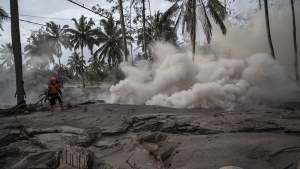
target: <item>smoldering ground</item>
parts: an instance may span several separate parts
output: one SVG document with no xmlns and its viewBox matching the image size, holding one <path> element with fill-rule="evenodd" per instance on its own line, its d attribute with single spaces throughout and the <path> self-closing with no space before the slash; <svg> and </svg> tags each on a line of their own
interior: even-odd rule
<svg viewBox="0 0 300 169">
<path fill-rule="evenodd" d="M 277 11 L 271 9 L 270 13 L 271 31 L 275 49 L 276 61 L 268 54 L 269 50 L 263 12 L 258 12 L 253 15 L 250 28 L 244 29 L 237 26 L 227 26 L 228 32 L 226 36 L 221 36 L 219 31 L 215 31 L 215 39 L 211 47 L 212 51 L 209 55 L 200 50 L 196 51 L 195 62 L 192 62 L 190 50 L 180 51 L 168 44 L 160 42 L 153 45 L 152 50 L 155 56 L 153 64 L 146 61 L 135 67 L 122 63 L 121 68 L 126 73 L 127 78 L 116 85 L 111 87 L 111 103 L 132 104 L 158 105 L 177 108 L 198 108 L 221 109 L 231 110 L 238 109 L 253 109 L 273 106 L 280 103 L 299 99 L 299 89 L 294 81 L 293 51 L 292 26 L 291 13 L 287 13 L 284 6 L 281 10 Z M 219 30 L 215 26 L 213 30 Z"/>
</svg>

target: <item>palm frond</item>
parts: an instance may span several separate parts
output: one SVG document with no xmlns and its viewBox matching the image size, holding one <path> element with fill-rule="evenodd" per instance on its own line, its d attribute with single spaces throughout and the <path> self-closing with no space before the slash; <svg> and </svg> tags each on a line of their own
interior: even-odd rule
<svg viewBox="0 0 300 169">
<path fill-rule="evenodd" d="M 221 30 L 224 36 L 225 35 L 226 35 L 227 30 L 223 22 L 223 21 L 225 17 L 225 15 L 219 15 L 220 11 L 219 12 L 217 11 L 218 7 L 214 6 L 215 4 L 213 2 L 218 0 L 210 0 L 207 6 L 209 10 L 208 10 L 210 15 L 211 15 L 214 20 L 215 21 L 217 25 L 219 25 Z"/>
<path fill-rule="evenodd" d="M 199 9 L 197 15 L 197 16 L 200 20 L 201 21 L 204 33 L 206 36 L 207 42 L 210 43 L 212 36 L 212 26 L 210 22 L 209 18 L 206 11 L 206 8 L 202 0 L 198 0 L 200 1 Z"/>
<path fill-rule="evenodd" d="M 176 16 L 177 16 L 177 15 L 179 11 L 180 7 L 176 1 L 167 11 L 162 14 L 164 15 L 162 15 L 160 20 L 158 24 L 160 25 L 158 26 L 162 26 L 163 24 L 164 23 L 169 20 Z"/>
<path fill-rule="evenodd" d="M 223 20 L 221 21 L 225 20 L 226 16 L 226 10 L 224 6 L 218 1 L 220 0 L 208 0 L 208 6 L 210 5 L 213 10 L 214 8 L 214 10 L 218 15 L 220 19 L 221 20 Z"/>
<path fill-rule="evenodd" d="M 179 24 L 182 20 L 184 12 L 183 13 L 184 9 L 183 11 L 184 7 L 183 4 L 182 4 L 179 9 L 180 11 L 175 23 L 175 25 L 172 31 L 172 34 L 176 34 L 177 30 L 178 30 Z"/>
</svg>

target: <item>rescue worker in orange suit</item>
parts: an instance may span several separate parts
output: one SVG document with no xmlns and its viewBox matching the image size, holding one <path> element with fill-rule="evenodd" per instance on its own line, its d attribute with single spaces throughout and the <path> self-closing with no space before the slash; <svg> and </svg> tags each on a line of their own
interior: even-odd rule
<svg viewBox="0 0 300 169">
<path fill-rule="evenodd" d="M 50 107 L 51 111 L 53 111 L 56 100 L 58 100 L 60 105 L 61 110 L 65 110 L 61 97 L 62 93 L 60 89 L 60 86 L 55 77 L 51 77 L 50 82 L 50 84 L 48 86 L 48 97 L 50 101 Z"/>
</svg>

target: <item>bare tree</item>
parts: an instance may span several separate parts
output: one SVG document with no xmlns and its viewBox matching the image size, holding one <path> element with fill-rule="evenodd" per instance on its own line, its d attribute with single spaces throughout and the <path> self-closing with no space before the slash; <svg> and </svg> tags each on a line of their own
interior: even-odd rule
<svg viewBox="0 0 300 169">
<path fill-rule="evenodd" d="M 269 22 L 268 6 L 268 0 L 264 0 L 265 12 L 266 26 L 268 39 L 271 52 L 271 56 L 275 59 L 275 55 L 273 46 L 272 41 Z"/>
<path fill-rule="evenodd" d="M 25 91 L 24 93 L 23 82 L 22 62 L 21 46 L 20 39 L 19 21 L 18 4 L 18 0 L 10 0 L 11 21 L 11 34 L 13 50 L 14 57 L 15 63 L 16 84 L 17 94 L 17 104 L 21 104 L 25 102 L 24 97 Z"/>
</svg>

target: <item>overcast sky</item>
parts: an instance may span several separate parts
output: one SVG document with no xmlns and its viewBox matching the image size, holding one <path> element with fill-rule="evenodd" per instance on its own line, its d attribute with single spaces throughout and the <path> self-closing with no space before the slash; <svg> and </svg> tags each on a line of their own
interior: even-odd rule
<svg viewBox="0 0 300 169">
<path fill-rule="evenodd" d="M 21 19 L 41 24 L 45 24 L 45 22 L 53 21 L 58 24 L 63 25 L 68 25 L 73 28 L 74 22 L 70 19 L 74 18 L 78 19 L 82 14 L 89 18 L 91 17 L 97 20 L 104 19 L 99 16 L 66 0 L 19 0 L 19 9 L 20 19 Z M 20 21 L 20 26 L 22 49 L 27 43 L 27 39 L 30 35 L 30 30 L 38 30 L 42 25 L 36 25 Z M 4 32 L 0 30 L 0 34 L 2 34 L 2 37 L 0 37 L 0 44 L 3 44 L 11 42 L 10 21 L 5 21 L 3 24 Z M 151 11 L 164 11 L 169 8 L 172 4 L 166 1 L 160 0 L 151 0 Z M 108 9 L 111 7 L 111 4 L 106 3 L 106 0 L 78 0 L 79 2 L 83 2 L 86 6 L 90 7 L 94 6 L 98 4 L 103 8 Z M 5 9 L 7 13 L 10 13 L 10 0 L 1 0 L 0 5 Z M 64 51 L 61 60 L 64 65 L 67 63 L 68 56 L 70 56 L 72 52 L 68 50 Z M 84 53 L 85 59 L 89 58 L 90 52 L 85 48 Z M 23 15 L 29 15 L 43 17 L 50 17 L 48 18 L 40 18 L 36 17 L 22 16 Z M 51 18 L 60 18 L 58 19 L 49 19 Z"/>
</svg>

